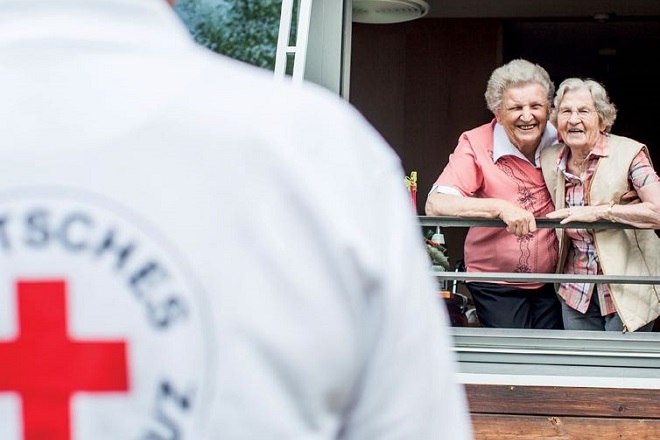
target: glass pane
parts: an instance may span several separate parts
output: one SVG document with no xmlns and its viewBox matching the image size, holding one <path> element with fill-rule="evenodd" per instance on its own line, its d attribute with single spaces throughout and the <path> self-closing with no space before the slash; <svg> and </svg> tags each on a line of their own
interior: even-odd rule
<svg viewBox="0 0 660 440">
<path fill-rule="evenodd" d="M 289 76 L 293 76 L 293 71 L 295 59 L 295 54 L 289 53 L 287 53 L 287 58 L 286 69 L 285 74 Z"/>
<path fill-rule="evenodd" d="M 293 3 L 292 18 L 288 44 L 290 46 L 296 46 L 297 30 L 298 15 L 300 0 L 295 0 Z"/>
</svg>

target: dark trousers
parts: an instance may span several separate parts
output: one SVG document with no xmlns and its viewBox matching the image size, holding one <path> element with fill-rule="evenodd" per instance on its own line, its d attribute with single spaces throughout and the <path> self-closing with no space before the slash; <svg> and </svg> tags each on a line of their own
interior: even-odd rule
<svg viewBox="0 0 660 440">
<path fill-rule="evenodd" d="M 557 329 L 563 329 L 562 311 L 561 304 L 552 284 L 546 284 L 537 289 L 522 289 L 506 285 L 478 282 L 471 282 L 466 285 L 472 296 L 480 323 L 483 327 L 508 328 Z"/>
</svg>

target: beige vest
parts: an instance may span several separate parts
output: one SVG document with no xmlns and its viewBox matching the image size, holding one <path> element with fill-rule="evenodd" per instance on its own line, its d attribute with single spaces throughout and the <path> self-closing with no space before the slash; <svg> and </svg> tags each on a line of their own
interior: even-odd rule
<svg viewBox="0 0 660 440">
<path fill-rule="evenodd" d="M 603 274 L 608 275 L 647 276 L 657 276 L 660 272 L 660 240 L 654 230 L 642 229 L 595 229 L 594 234 L 595 246 Z M 630 165 L 638 152 L 642 150 L 649 156 L 646 146 L 628 138 L 614 135 L 609 135 L 609 155 L 600 159 L 587 189 L 587 205 L 606 205 L 612 201 L 618 203 L 622 195 L 630 189 L 628 177 Z M 634 331 L 660 316 L 660 285 L 640 284 L 610 284 L 613 300 L 618 313 L 624 325 L 624 331 Z M 565 144 L 557 144 L 541 151 L 541 164 L 545 181 L 557 209 L 565 208 L 565 180 L 557 165 L 557 160 Z M 562 273 L 569 247 L 568 237 L 564 233 L 564 229 L 557 229 L 560 256 L 557 271 Z"/>
</svg>

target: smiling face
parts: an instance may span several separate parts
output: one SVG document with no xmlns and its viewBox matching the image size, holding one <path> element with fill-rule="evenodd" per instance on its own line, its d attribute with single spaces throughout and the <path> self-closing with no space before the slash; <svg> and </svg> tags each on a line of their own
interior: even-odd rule
<svg viewBox="0 0 660 440">
<path fill-rule="evenodd" d="M 572 150 L 586 152 L 590 151 L 595 145 L 598 140 L 600 132 L 604 130 L 605 126 L 601 122 L 595 107 L 593 99 L 588 89 L 583 88 L 567 91 L 557 108 L 558 120 L 557 118 L 558 131 L 564 143 L 569 146 Z"/>
<path fill-rule="evenodd" d="M 549 105 L 545 89 L 539 84 L 533 83 L 506 89 L 502 96 L 502 105 L 495 113 L 496 121 L 502 125 L 509 139 L 515 147 L 528 157 L 533 156 L 536 149 L 541 139 L 549 118 Z"/>
</svg>

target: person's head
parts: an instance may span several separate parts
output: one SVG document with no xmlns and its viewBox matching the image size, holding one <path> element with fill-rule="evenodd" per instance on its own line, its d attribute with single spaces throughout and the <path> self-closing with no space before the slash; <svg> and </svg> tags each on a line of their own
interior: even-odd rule
<svg viewBox="0 0 660 440">
<path fill-rule="evenodd" d="M 590 94 L 593 107 L 597 113 L 599 124 L 603 125 L 603 131 L 610 132 L 613 125 L 616 119 L 617 113 L 616 106 L 611 102 L 606 90 L 603 85 L 596 81 L 591 79 L 569 78 L 561 82 L 554 99 L 554 109 L 551 114 L 551 122 L 556 125 L 559 123 L 559 109 L 565 98 L 566 94 L 581 89 L 585 90 Z M 564 116 L 569 115 L 564 112 Z"/>
<path fill-rule="evenodd" d="M 519 149 L 528 153 L 536 149 L 542 137 L 549 118 L 551 101 L 555 90 L 553 82 L 545 69 L 539 65 L 523 59 L 515 59 L 493 71 L 488 81 L 485 96 L 487 106 L 497 120 L 504 128 L 510 141 Z"/>
<path fill-rule="evenodd" d="M 515 59 L 495 69 L 492 73 L 488 81 L 485 96 L 488 109 L 494 114 L 501 108 L 504 91 L 510 88 L 530 84 L 537 84 L 541 85 L 546 93 L 546 97 L 549 105 L 552 101 L 555 89 L 554 84 L 546 70 L 539 65 L 523 59 Z"/>
<path fill-rule="evenodd" d="M 588 150 L 595 146 L 600 133 L 610 131 L 616 118 L 617 110 L 614 104 L 612 104 L 603 85 L 591 79 L 569 78 L 560 83 L 554 102 L 554 108 L 551 114 L 551 121 L 557 126 L 560 137 L 566 144 L 572 147 Z"/>
</svg>

